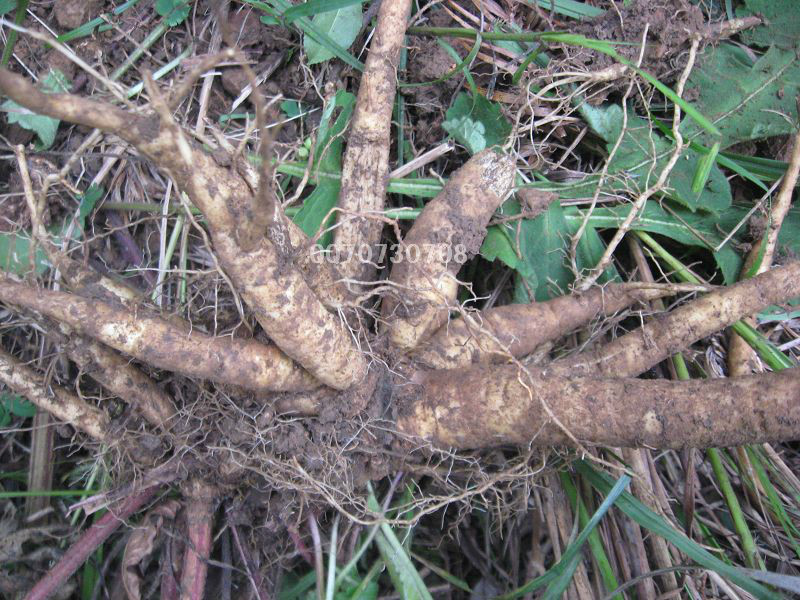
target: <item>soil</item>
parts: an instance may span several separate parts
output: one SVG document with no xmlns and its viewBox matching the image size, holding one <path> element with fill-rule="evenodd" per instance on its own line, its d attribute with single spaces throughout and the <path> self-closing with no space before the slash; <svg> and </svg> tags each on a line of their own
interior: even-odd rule
<svg viewBox="0 0 800 600">
<path fill-rule="evenodd" d="M 674 82 L 686 63 L 687 51 L 691 37 L 705 33 L 705 19 L 701 9 L 686 0 L 637 0 L 625 7 L 618 1 L 614 9 L 595 19 L 576 24 L 570 31 L 595 39 L 623 43 L 615 46 L 616 51 L 635 64 L 638 62 L 645 29 L 647 29 L 646 45 L 641 67 L 667 85 Z M 565 48 L 572 61 L 591 71 L 599 71 L 617 63 L 613 58 L 593 50 Z"/>
</svg>

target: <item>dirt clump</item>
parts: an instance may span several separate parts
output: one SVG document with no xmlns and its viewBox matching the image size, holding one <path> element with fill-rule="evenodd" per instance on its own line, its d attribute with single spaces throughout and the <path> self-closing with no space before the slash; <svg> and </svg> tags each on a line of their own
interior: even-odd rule
<svg viewBox="0 0 800 600">
<path fill-rule="evenodd" d="M 103 4 L 103 0 L 57 0 L 54 5 L 53 9 L 53 13 L 59 26 L 65 29 L 70 30 L 76 28 L 89 21 L 100 12 Z"/>
<path fill-rule="evenodd" d="M 571 32 L 590 38 L 612 42 L 617 52 L 633 63 L 638 62 L 644 35 L 647 30 L 641 67 L 664 83 L 673 83 L 685 65 L 691 36 L 705 32 L 705 20 L 701 9 L 685 0 L 659 0 L 653 1 L 637 0 L 628 6 L 619 3 L 599 17 L 577 24 Z M 615 59 L 599 52 L 584 48 L 565 47 L 573 64 L 578 64 L 591 71 L 599 71 L 617 64 Z"/>
</svg>

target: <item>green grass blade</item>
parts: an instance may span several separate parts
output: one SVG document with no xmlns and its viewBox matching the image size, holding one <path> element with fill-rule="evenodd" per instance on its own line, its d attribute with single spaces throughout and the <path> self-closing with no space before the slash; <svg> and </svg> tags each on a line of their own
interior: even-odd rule
<svg viewBox="0 0 800 600">
<path fill-rule="evenodd" d="M 721 135 L 719 129 L 688 102 L 680 97 L 677 93 L 649 73 L 639 68 L 616 51 L 611 44 L 598 40 L 594 40 L 580 35 L 555 32 L 548 32 L 540 38 L 544 41 L 550 41 L 589 48 L 605 54 L 627 66 L 652 85 L 671 101 L 679 106 L 688 116 L 694 120 L 704 129 L 714 135 Z"/>
<path fill-rule="evenodd" d="M 619 584 L 614 574 L 613 569 L 604 548 L 598 531 L 595 529 L 591 533 L 588 539 L 590 549 L 600 571 L 606 590 L 613 590 L 617 588 Z M 578 512 L 581 527 L 585 527 L 588 523 L 589 517 L 588 512 L 582 498 L 578 495 L 578 491 L 569 475 L 565 471 L 559 473 L 562 485 L 569 499 L 573 509 Z M 619 600 L 623 600 L 622 595 L 616 595 L 612 598 Z"/>
<path fill-rule="evenodd" d="M 526 0 L 530 4 L 536 3 L 541 8 L 547 11 L 552 11 L 557 14 L 560 14 L 564 16 L 579 19 L 587 19 L 597 17 L 605 13 L 605 11 L 594 6 L 574 0 Z"/>
<path fill-rule="evenodd" d="M 96 27 L 99 32 L 106 31 L 112 28 L 105 19 L 98 17 L 70 31 L 58 36 L 57 41 L 64 43 L 83 37 L 90 36 L 94 31 Z M 129 0 L 111 11 L 112 15 L 117 16 L 138 3 L 141 0 Z"/>
<path fill-rule="evenodd" d="M 728 565 L 708 552 L 698 544 L 673 527 L 660 516 L 628 493 L 624 493 L 617 499 L 616 507 L 641 526 L 655 534 L 664 538 L 700 566 L 716 572 L 749 593 L 760 599 L 776 600 L 781 597 L 766 588 L 738 569 Z M 579 473 L 588 479 L 591 485 L 603 493 L 607 493 L 612 487 L 612 479 L 606 474 L 598 471 L 586 461 L 576 461 L 575 466 Z"/>
<path fill-rule="evenodd" d="M 398 591 L 403 598 L 420 598 L 424 600 L 432 600 L 431 594 L 408 555 L 403 545 L 397 537 L 389 523 L 382 522 L 380 526 L 380 531 L 375 539 L 383 560 L 389 569 Z M 368 508 L 377 515 L 383 514 L 374 494 L 370 488 L 367 500 Z"/>
<path fill-rule="evenodd" d="M 773 485 L 758 453 L 752 446 L 745 448 L 757 477 L 766 494 L 772 512 L 776 517 L 780 523 L 797 557 L 800 558 L 800 545 L 797 540 L 800 538 L 800 533 L 790 517 L 787 513 L 784 506 L 779 497 L 777 491 Z"/>
<path fill-rule="evenodd" d="M 738 499 L 723 464 L 721 452 L 718 448 L 708 448 L 707 455 L 717 482 L 734 524 L 735 529 L 742 544 L 746 564 L 753 569 L 763 568 L 752 534 L 748 527 Z"/>
<path fill-rule="evenodd" d="M 715 142 L 710 151 L 704 155 L 698 163 L 698 167 L 693 180 L 691 189 L 695 194 L 699 194 L 708 180 L 710 173 L 720 149 L 720 142 Z"/>
<path fill-rule="evenodd" d="M 432 85 L 446 81 L 463 69 L 467 68 L 471 65 L 478 53 L 482 40 L 481 36 L 477 35 L 472 48 L 466 57 L 462 60 L 452 69 L 440 77 L 434 80 L 426 82 L 398 83 L 398 87 L 403 88 L 411 88 Z M 448 51 L 449 46 L 444 45 L 441 40 L 437 40 L 444 50 Z"/>
<path fill-rule="evenodd" d="M 610 485 L 605 499 L 570 546 L 565 550 L 560 561 L 545 573 L 512 592 L 497 597 L 497 600 L 514 600 L 532 592 L 546 585 L 551 586 L 553 590 L 565 589 L 569 583 L 580 558 L 579 552 L 592 532 L 611 506 L 620 498 L 631 479 L 629 475 L 623 474 L 613 486 Z"/>
</svg>

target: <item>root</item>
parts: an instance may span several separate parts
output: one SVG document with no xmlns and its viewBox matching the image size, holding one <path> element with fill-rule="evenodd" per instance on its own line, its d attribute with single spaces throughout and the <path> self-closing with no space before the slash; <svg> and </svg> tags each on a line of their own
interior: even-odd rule
<svg viewBox="0 0 800 600">
<path fill-rule="evenodd" d="M 198 480 L 190 483 L 187 493 L 188 500 L 186 510 L 188 541 L 184 556 L 181 577 L 181 600 L 203 600 L 209 559 L 211 551 L 213 516 L 217 493 L 214 488 Z"/>
<path fill-rule="evenodd" d="M 617 339 L 598 349 L 555 362 L 546 369 L 548 374 L 563 376 L 628 377 L 640 374 L 672 355 L 700 339 L 716 332 L 744 317 L 772 304 L 777 304 L 800 294 L 800 261 L 795 261 L 753 278 L 709 294 L 663 316 L 655 318 L 638 329 Z"/>
<path fill-rule="evenodd" d="M 315 379 L 301 369 L 276 348 L 255 341 L 235 338 L 216 338 L 197 331 L 185 329 L 141 309 L 132 312 L 128 307 L 93 301 L 71 294 L 33 288 L 13 281 L 5 276 L 0 276 L 0 300 L 33 310 L 67 325 L 75 331 L 92 338 L 155 367 L 177 372 L 190 377 L 206 378 L 216 382 L 234 385 L 257 392 L 311 390 L 319 385 Z"/>
<path fill-rule="evenodd" d="M 107 441 L 109 436 L 109 420 L 104 412 L 90 405 L 63 387 L 46 383 L 43 377 L 0 349 L 0 381 L 9 388 L 22 395 L 39 408 L 82 431 L 95 440 L 101 442 Z"/>
<path fill-rule="evenodd" d="M 356 213 L 373 213 L 383 210 L 388 182 L 390 137 L 393 105 L 397 80 L 396 72 L 412 2 L 408 0 L 393 0 L 381 4 L 378 15 L 377 24 L 360 84 L 357 101 L 343 162 L 341 190 L 338 205 L 344 215 Z M 342 248 L 358 250 L 363 244 L 375 249 L 381 238 L 382 222 L 363 217 L 346 217 L 341 221 L 334 234 L 334 243 Z M 361 281 L 373 281 L 376 269 L 370 264 L 352 260 L 344 263 L 342 271 L 345 277 Z"/>
<path fill-rule="evenodd" d="M 800 371 L 793 369 L 767 375 L 757 375 L 740 378 L 675 382 L 664 380 L 576 378 L 556 377 L 531 369 L 531 379 L 522 379 L 516 366 L 483 366 L 469 369 L 418 373 L 414 380 L 421 387 L 410 392 L 397 423 L 400 432 L 423 438 L 441 447 L 486 448 L 501 445 L 573 445 L 572 441 L 544 412 L 542 404 L 548 405 L 557 419 L 567 425 L 571 434 L 582 442 L 615 447 L 698 448 L 791 440 L 800 437 Z"/>
<path fill-rule="evenodd" d="M 222 167 L 208 154 L 191 146 L 173 122 L 165 122 L 156 115 L 143 116 L 129 113 L 112 106 L 67 94 L 43 94 L 24 78 L 0 68 L 0 91 L 35 112 L 117 134 L 169 173 L 206 217 L 219 261 L 254 312 L 260 324 L 277 346 L 307 369 L 322 382 L 338 389 L 344 389 L 361 380 L 366 372 L 366 361 L 352 341 L 349 332 L 336 315 L 328 313 L 291 260 L 288 243 L 284 252 L 262 237 L 251 252 L 244 252 L 238 240 L 238 223 L 251 221 L 258 209 L 255 197 L 243 178 Z"/>
<path fill-rule="evenodd" d="M 399 251 L 402 255 L 393 267 L 390 278 L 402 295 L 402 302 L 387 296 L 383 302 L 383 316 L 387 320 L 389 337 L 394 345 L 404 349 L 411 349 L 447 321 L 449 314 L 448 306 L 456 299 L 458 284 L 455 276 L 464 262 L 478 252 L 491 216 L 511 189 L 515 172 L 513 159 L 492 150 L 486 150 L 473 157 L 452 176 L 440 194 L 427 204 L 404 239 Z"/>
<path fill-rule="evenodd" d="M 529 355 L 541 344 L 560 338 L 576 328 L 583 326 L 599 315 L 609 316 L 629 306 L 669 295 L 671 291 L 645 288 L 637 285 L 612 284 L 599 288 L 594 288 L 585 293 L 559 297 L 546 302 L 525 304 L 512 304 L 491 309 L 482 313 L 464 314 L 463 318 L 452 321 L 438 330 L 431 339 L 414 353 L 414 358 L 424 364 L 436 369 L 451 369 L 469 366 L 476 363 L 505 362 L 508 358 L 508 351 L 517 358 Z"/>
<path fill-rule="evenodd" d="M 161 486 L 153 486 L 144 489 L 130 496 L 104 515 L 85 532 L 78 541 L 74 543 L 61 559 L 36 585 L 26 596 L 26 600 L 43 600 L 53 595 L 102 543 L 123 524 L 124 520 L 132 516 L 152 498 Z"/>
</svg>

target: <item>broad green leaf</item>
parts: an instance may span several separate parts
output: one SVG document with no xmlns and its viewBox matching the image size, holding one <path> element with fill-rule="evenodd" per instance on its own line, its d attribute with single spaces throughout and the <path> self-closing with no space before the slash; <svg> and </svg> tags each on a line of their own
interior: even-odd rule
<svg viewBox="0 0 800 600">
<path fill-rule="evenodd" d="M 300 116 L 303 112 L 300 104 L 297 100 L 284 100 L 280 105 L 281 110 L 286 114 L 288 118 L 295 118 Z"/>
<path fill-rule="evenodd" d="M 28 418 L 33 417 L 36 413 L 36 406 L 31 403 L 20 395 L 8 392 L 4 392 L 0 394 L 0 415 L 4 414 L 24 418 Z M 1 421 L 3 416 L 0 416 Z"/>
<path fill-rule="evenodd" d="M 504 143 L 511 131 L 511 125 L 501 112 L 499 105 L 491 102 L 481 95 L 472 96 L 462 92 L 457 97 L 454 103 L 446 112 L 446 119 L 441 126 L 457 141 L 467 147 L 472 155 L 488 147 Z"/>
<path fill-rule="evenodd" d="M 293 6 L 287 9 L 283 14 L 283 21 L 287 26 L 302 17 L 311 16 L 324 12 L 328 12 L 348 7 L 355 4 L 362 4 L 364 0 L 307 0 L 307 1 Z"/>
<path fill-rule="evenodd" d="M 553 11 L 554 13 L 577 19 L 587 19 L 596 17 L 602 15 L 605 11 L 592 5 L 574 0 L 527 0 L 528 3 L 536 3 L 541 8 L 547 11 Z"/>
<path fill-rule="evenodd" d="M 660 234 L 687 245 L 705 248 L 712 253 L 726 283 L 736 282 L 742 263 L 742 259 L 729 242 L 718 251 L 713 250 L 723 241 L 726 234 L 734 229 L 746 212 L 740 208 L 730 209 L 720 216 L 714 216 L 707 213 L 694 213 L 678 207 L 671 208 L 671 212 L 667 211 L 656 202 L 649 201 L 640 215 L 632 224 L 632 230 Z M 589 220 L 591 226 L 598 229 L 615 229 L 624 221 L 630 208 L 626 206 L 595 208 Z M 565 218 L 571 228 L 576 226 L 583 218 L 584 213 L 571 207 L 565 210 Z M 738 239 L 745 232 L 740 229 L 734 240 Z"/>
<path fill-rule="evenodd" d="M 666 164 L 673 149 L 673 143 L 658 132 L 647 119 L 637 116 L 629 109 L 624 137 L 609 165 L 607 178 L 603 190 L 608 191 L 632 191 L 640 194 L 656 182 Z M 692 210 L 701 209 L 717 213 L 726 209 L 732 202 L 730 186 L 725 176 L 716 165 L 712 166 L 705 184 L 697 193 L 692 189 L 696 173 L 704 155 L 691 149 L 685 149 L 670 174 L 665 192 L 669 197 Z M 581 108 L 581 112 L 592 130 L 606 141 L 607 150 L 611 152 L 622 131 L 624 117 L 622 107 L 615 104 L 596 107 L 585 104 Z M 597 178 L 591 178 L 587 183 L 592 182 L 592 187 Z"/>
<path fill-rule="evenodd" d="M 312 175 L 321 172 L 340 174 L 342 165 L 343 132 L 346 128 L 355 106 L 355 95 L 342 90 L 325 106 L 317 134 Z M 319 177 L 317 186 L 305 200 L 301 208 L 293 219 L 309 237 L 315 236 L 326 216 L 337 203 L 341 184 L 340 179 Z M 318 242 L 325 247 L 331 242 L 332 233 L 328 232 Z M 338 116 L 333 120 L 335 109 L 340 109 Z"/>
<path fill-rule="evenodd" d="M 737 9 L 737 17 L 742 17 L 757 14 L 765 18 L 767 23 L 758 27 L 740 33 L 742 40 L 748 44 L 754 44 L 766 47 L 773 45 L 783 48 L 794 48 L 800 45 L 800 4 L 795 0 L 744 0 L 745 7 Z"/>
<path fill-rule="evenodd" d="M 335 40 L 345 49 L 349 48 L 357 36 L 362 24 L 362 12 L 360 4 L 353 4 L 339 9 L 320 13 L 313 17 L 311 24 L 323 33 Z M 333 52 L 305 34 L 303 42 L 309 65 L 317 64 L 334 57 Z"/>
<path fill-rule="evenodd" d="M 17 4 L 17 0 L 0 0 L 0 15 L 3 15 L 9 12 L 15 8 Z"/>
<path fill-rule="evenodd" d="M 573 274 L 567 266 L 567 257 L 570 240 L 569 231 L 560 202 L 554 201 L 545 212 L 533 219 L 524 219 L 519 225 L 520 231 L 517 237 L 515 223 L 505 224 L 513 240 L 519 239 L 520 253 L 528 271 L 535 273 L 535 279 L 527 277 L 518 269 L 519 274 L 516 280 L 514 298 L 516 302 L 544 301 L 564 294 L 574 279 Z M 534 292 L 534 298 L 529 297 L 526 286 Z M 527 286 L 522 282 L 524 277 Z"/>
<path fill-rule="evenodd" d="M 585 229 L 581 238 L 578 243 L 576 260 L 578 269 L 584 271 L 593 269 L 597 266 L 605 251 L 606 245 L 599 235 L 596 229 L 589 225 Z M 602 284 L 613 281 L 620 282 L 621 278 L 616 268 L 612 263 L 601 275 L 598 279 L 598 283 Z M 567 221 L 567 225 L 570 236 L 576 235 L 580 226 L 578 222 Z"/>
<path fill-rule="evenodd" d="M 800 90 L 800 65 L 793 50 L 782 50 L 776 47 L 771 48 L 755 62 L 751 59 L 752 55 L 740 47 L 729 43 L 724 43 L 717 46 L 710 45 L 700 57 L 687 85 L 687 91 L 696 95 L 695 105 L 714 122 L 722 134 L 721 147 L 726 148 L 738 143 L 791 133 L 795 130 L 798 118 L 796 98 Z M 682 126 L 682 133 L 693 136 L 699 134 L 698 140 L 710 147 L 718 139 L 707 135 L 693 122 L 685 121 Z M 794 10 L 800 13 L 800 5 Z"/>
<path fill-rule="evenodd" d="M 29 233 L 20 232 L 18 233 L 0 233 L 0 270 L 22 276 L 31 271 L 31 239 Z M 44 251 L 38 245 L 34 256 L 33 271 L 36 275 L 41 275 L 49 268 L 50 264 Z"/>
<path fill-rule="evenodd" d="M 158 14 L 164 17 L 169 26 L 175 26 L 183 22 L 190 12 L 190 3 L 186 0 L 156 0 L 155 7 Z"/>
<path fill-rule="evenodd" d="M 615 506 L 642 527 L 665 539 L 690 558 L 695 563 L 707 569 L 714 571 L 759 599 L 776 599 L 781 597 L 755 581 L 740 570 L 725 563 L 711 554 L 695 542 L 673 527 L 662 517 L 654 512 L 630 494 L 624 491 L 617 500 Z M 599 471 L 587 462 L 579 460 L 574 463 L 578 471 L 601 493 L 608 493 L 612 488 L 612 480 L 608 475 Z"/>
<path fill-rule="evenodd" d="M 35 132 L 44 148 L 49 148 L 53 144 L 59 123 L 58 119 L 36 114 L 11 100 L 7 100 L 1 106 L 7 113 L 8 122 L 18 124 L 24 128 Z M 40 81 L 40 86 L 45 93 L 58 93 L 67 92 L 71 85 L 69 80 L 59 69 L 51 69 L 48 74 Z"/>
</svg>

